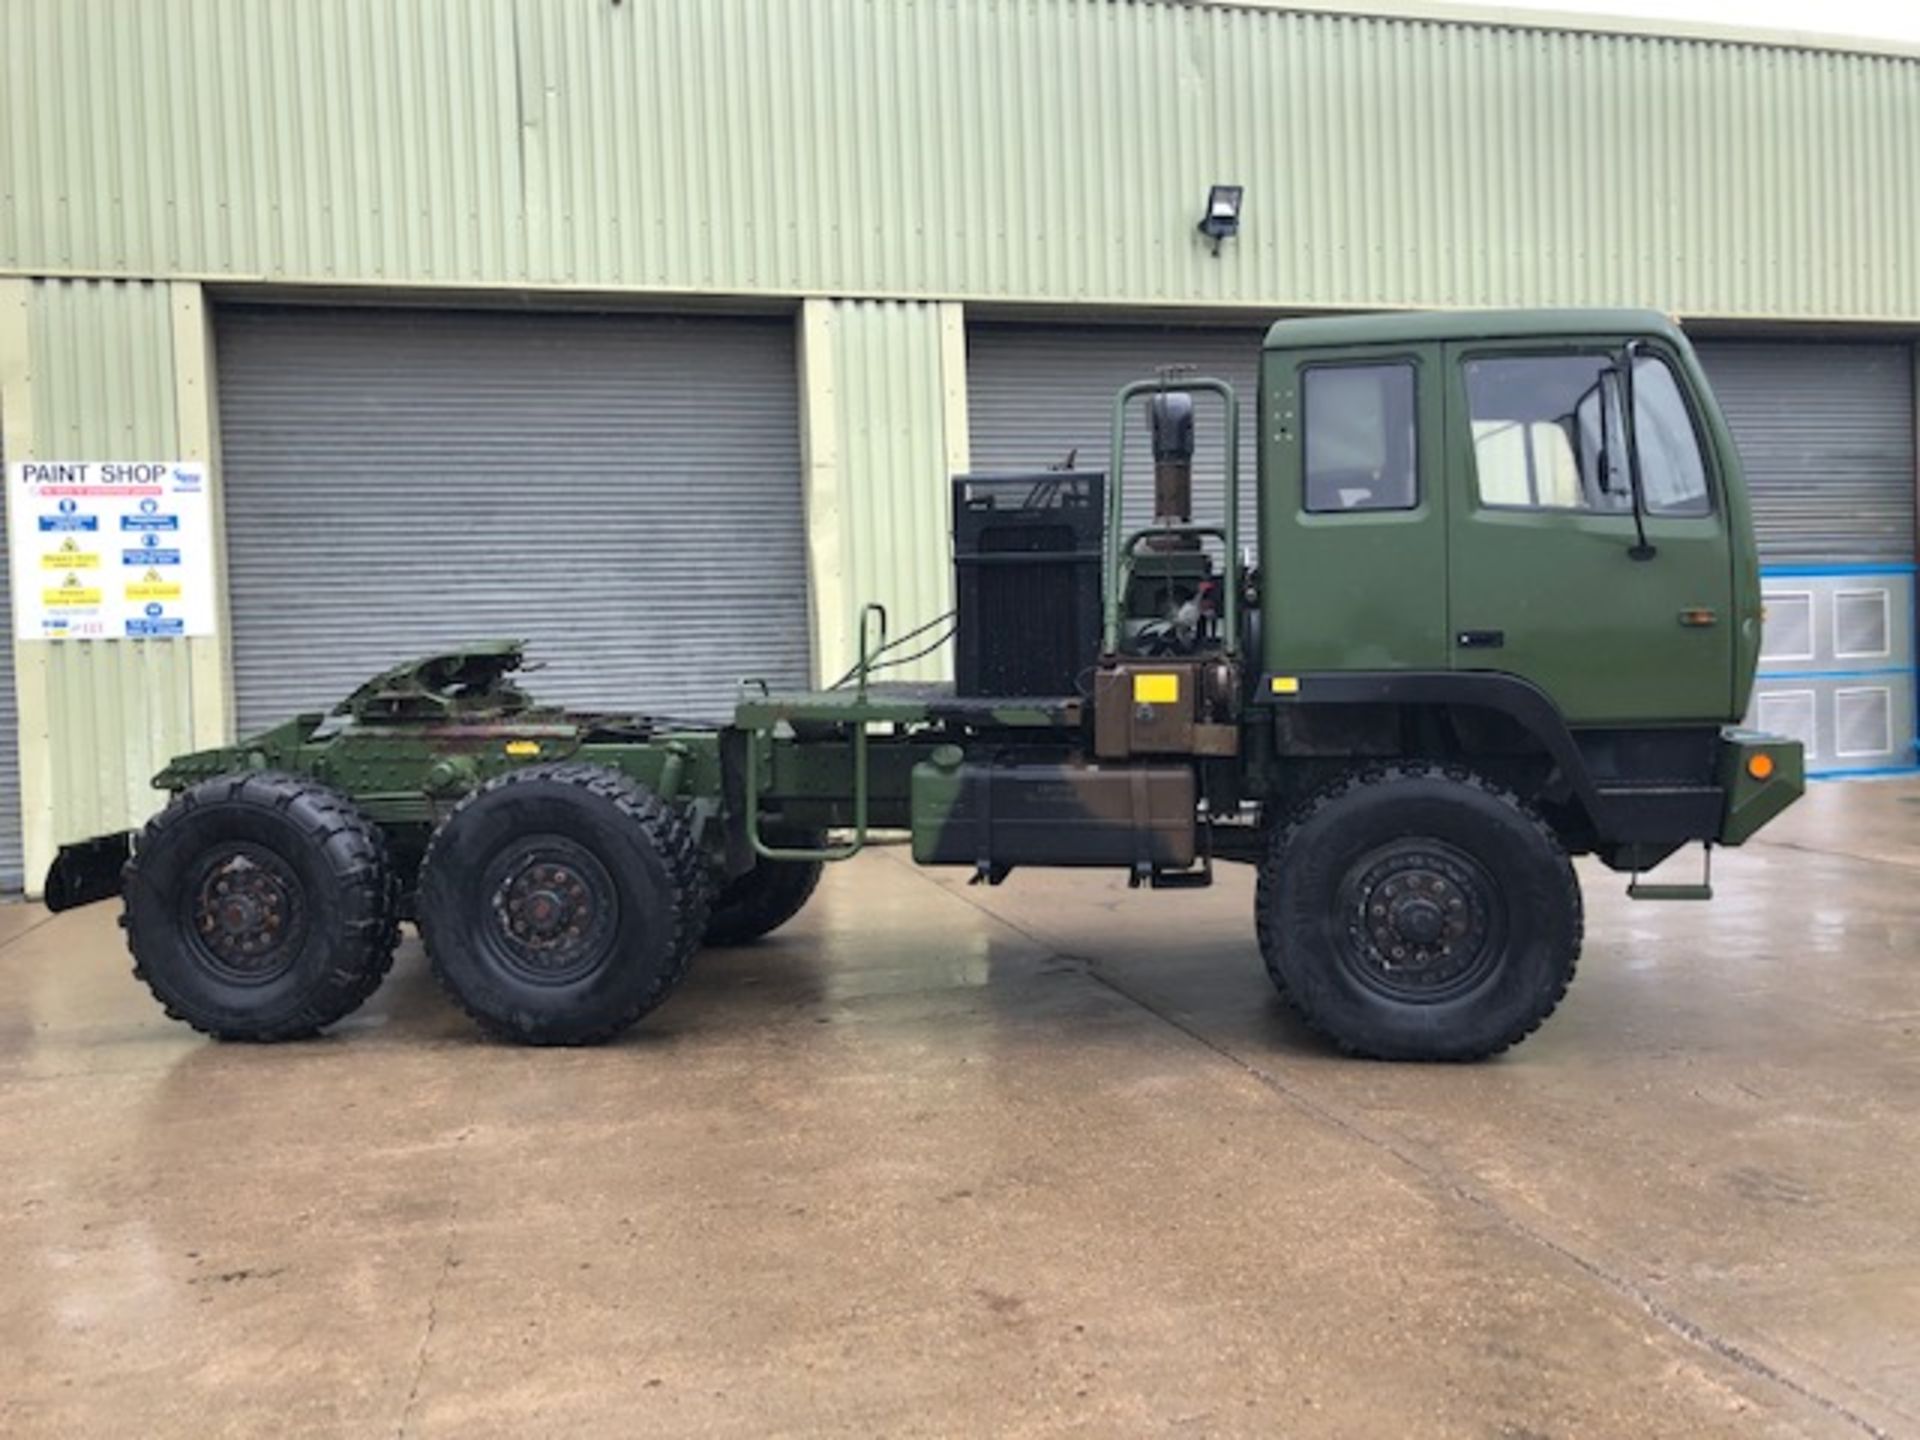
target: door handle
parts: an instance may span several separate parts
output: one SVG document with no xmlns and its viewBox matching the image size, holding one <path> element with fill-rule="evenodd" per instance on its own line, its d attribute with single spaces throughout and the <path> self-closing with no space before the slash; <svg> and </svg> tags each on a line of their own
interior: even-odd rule
<svg viewBox="0 0 1920 1440">
<path fill-rule="evenodd" d="M 1503 630 L 1495 629 L 1480 629 L 1457 631 L 1456 642 L 1460 648 L 1489 649 L 1501 648 L 1504 644 L 1505 636 Z"/>
</svg>

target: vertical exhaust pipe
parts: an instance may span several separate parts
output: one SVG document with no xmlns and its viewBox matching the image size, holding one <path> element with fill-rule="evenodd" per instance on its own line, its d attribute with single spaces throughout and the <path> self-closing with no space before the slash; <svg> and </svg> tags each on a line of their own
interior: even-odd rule
<svg viewBox="0 0 1920 1440">
<path fill-rule="evenodd" d="M 1149 400 L 1149 418 L 1155 466 L 1155 525 L 1187 524 L 1192 521 L 1192 476 L 1195 447 L 1195 408 L 1192 395 L 1183 391 L 1164 391 L 1154 394 Z M 1150 548 L 1166 551 L 1198 549 L 1198 536 L 1152 536 Z"/>
</svg>

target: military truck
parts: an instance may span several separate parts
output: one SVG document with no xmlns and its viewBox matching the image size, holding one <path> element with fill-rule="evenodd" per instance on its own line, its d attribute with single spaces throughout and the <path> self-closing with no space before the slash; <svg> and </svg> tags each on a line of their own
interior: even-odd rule
<svg viewBox="0 0 1920 1440">
<path fill-rule="evenodd" d="M 516 685 L 517 643 L 478 644 L 386 671 L 326 713 L 303 714 L 234 745 L 178 757 L 154 781 L 173 798 L 144 829 L 63 848 L 46 884 L 53 909 L 121 894 L 134 968 L 171 1015 L 218 1038 L 271 1041 L 309 1036 L 347 1015 L 379 985 L 409 917 L 444 988 L 489 1033 L 539 1045 L 607 1041 L 667 999 L 703 944 L 743 944 L 797 914 L 823 871 L 886 832 L 909 835 L 917 863 L 959 866 L 992 885 L 1029 866 L 1106 867 L 1154 889 L 1207 885 L 1217 861 L 1256 866 L 1257 944 L 1279 993 L 1312 1027 L 1357 1056 L 1475 1060 L 1509 1048 L 1548 1018 L 1572 980 L 1584 929 L 1576 854 L 1628 875 L 1639 899 L 1708 898 L 1710 883 L 1652 885 L 1637 876 L 1688 845 L 1740 845 L 1802 792 L 1803 754 L 1794 741 L 1743 731 L 1763 622 L 1749 501 L 1734 443 L 1686 337 L 1662 316 L 1631 310 L 1297 318 L 1272 325 L 1260 360 L 1254 530 L 1244 546 L 1238 396 L 1221 380 L 1163 374 L 1126 386 L 1114 400 L 1108 468 L 954 479 L 955 615 L 892 638 L 880 606 L 861 613 L 857 664 L 835 685 L 795 694 L 747 683 L 728 723 L 548 709 Z M 951 638 L 954 684 L 893 683 L 884 672 Z M 1203 412 L 1221 426 L 1207 516 L 1194 519 L 1196 434 Z M 1128 425 L 1147 412 L 1154 499 L 1126 486 Z"/>
</svg>

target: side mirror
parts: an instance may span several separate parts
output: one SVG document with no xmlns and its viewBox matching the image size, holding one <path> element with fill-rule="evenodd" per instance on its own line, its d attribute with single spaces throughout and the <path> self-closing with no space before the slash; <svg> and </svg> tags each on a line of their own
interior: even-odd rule
<svg viewBox="0 0 1920 1440">
<path fill-rule="evenodd" d="M 1601 372 L 1599 380 L 1599 444 L 1596 454 L 1595 484 L 1601 494 L 1611 497 L 1631 491 L 1630 476 L 1627 484 L 1621 484 L 1616 460 L 1629 451 L 1623 423 L 1623 378 L 1619 367 L 1610 366 Z"/>
</svg>

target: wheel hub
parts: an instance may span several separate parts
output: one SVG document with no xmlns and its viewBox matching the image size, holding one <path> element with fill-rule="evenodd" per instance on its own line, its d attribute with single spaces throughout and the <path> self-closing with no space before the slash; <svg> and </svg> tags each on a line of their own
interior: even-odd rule
<svg viewBox="0 0 1920 1440">
<path fill-rule="evenodd" d="M 579 937 L 593 919 L 594 903 L 580 874 L 566 865 L 553 864 L 528 866 L 512 877 L 503 888 L 507 929 L 514 938 L 525 945 L 550 948 Z"/>
<path fill-rule="evenodd" d="M 271 978 L 289 966 L 297 953 L 302 923 L 299 882 L 285 862 L 272 853 L 250 845 L 217 851 L 203 860 L 197 880 L 189 888 L 189 927 L 203 959 L 231 979 L 257 981 Z"/>
<path fill-rule="evenodd" d="M 604 963 L 615 926 L 616 904 L 610 879 L 598 860 L 581 846 L 560 837 L 548 837 L 497 859 L 489 868 L 491 925 L 501 958 L 523 977 L 554 984 L 576 979 Z"/>
<path fill-rule="evenodd" d="M 1469 855 L 1439 841 L 1399 842 L 1365 856 L 1350 869 L 1341 889 L 1346 918 L 1344 955 L 1355 974 L 1372 987 L 1401 999 L 1438 1000 L 1470 987 L 1490 969 L 1496 948 L 1491 942 L 1500 899 L 1485 871 Z"/>
</svg>

